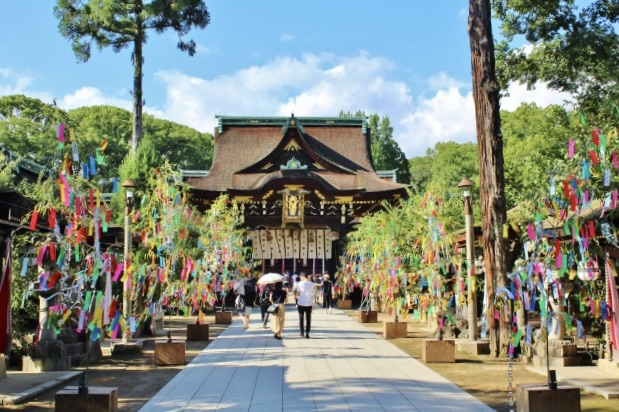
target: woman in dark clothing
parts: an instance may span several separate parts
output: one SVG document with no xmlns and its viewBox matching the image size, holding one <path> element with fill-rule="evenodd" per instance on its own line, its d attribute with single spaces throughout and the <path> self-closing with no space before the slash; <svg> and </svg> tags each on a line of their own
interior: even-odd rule
<svg viewBox="0 0 619 412">
<path fill-rule="evenodd" d="M 277 340 L 282 338 L 281 334 L 284 328 L 285 314 L 285 308 L 284 304 L 286 300 L 287 293 L 283 286 L 283 282 L 278 282 L 274 284 L 274 287 L 271 293 L 270 299 L 273 304 L 277 304 L 279 308 L 276 315 L 275 313 L 271 318 L 271 328 L 274 333 L 274 336 Z"/>
<path fill-rule="evenodd" d="M 332 312 L 333 303 L 332 299 L 333 293 L 333 284 L 328 273 L 323 276 L 322 288 L 323 292 L 323 306 L 327 314 Z"/>
<path fill-rule="evenodd" d="M 273 288 L 272 285 L 259 285 L 260 292 L 259 296 L 258 301 L 261 311 L 261 319 L 263 323 L 263 328 L 267 329 L 267 323 L 269 318 L 269 314 L 267 310 L 271 303 L 270 298 L 271 292 Z"/>
<path fill-rule="evenodd" d="M 243 281 L 244 292 L 245 308 L 244 308 L 242 317 L 245 330 L 249 328 L 250 321 L 250 317 L 255 304 L 257 295 L 256 290 L 256 280 L 252 275 Z"/>
</svg>

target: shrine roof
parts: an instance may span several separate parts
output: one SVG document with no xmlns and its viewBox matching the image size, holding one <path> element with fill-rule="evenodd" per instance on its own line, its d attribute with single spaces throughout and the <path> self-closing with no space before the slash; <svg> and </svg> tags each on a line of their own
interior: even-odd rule
<svg viewBox="0 0 619 412">
<path fill-rule="evenodd" d="M 251 191 L 260 189 L 266 182 L 279 178 L 286 179 L 285 174 L 260 169 L 281 149 L 285 138 L 290 139 L 290 129 L 297 129 L 294 135 L 300 143 L 300 148 L 305 154 L 323 165 L 322 169 L 305 172 L 308 178 L 321 179 L 336 190 L 361 190 L 367 192 L 381 192 L 403 190 L 404 185 L 381 179 L 374 170 L 372 164 L 366 118 L 362 117 L 240 117 L 218 116 L 219 125 L 216 130 L 213 163 L 207 176 L 188 179 L 188 183 L 198 190 L 225 192 L 229 190 Z"/>
</svg>

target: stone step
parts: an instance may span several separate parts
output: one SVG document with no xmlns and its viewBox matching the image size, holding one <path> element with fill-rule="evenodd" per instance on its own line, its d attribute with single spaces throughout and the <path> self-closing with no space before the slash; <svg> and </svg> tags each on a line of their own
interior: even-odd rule
<svg viewBox="0 0 619 412">
<path fill-rule="evenodd" d="M 599 370 L 610 374 L 619 376 L 619 361 L 615 360 L 602 359 L 598 359 L 597 364 Z"/>
</svg>

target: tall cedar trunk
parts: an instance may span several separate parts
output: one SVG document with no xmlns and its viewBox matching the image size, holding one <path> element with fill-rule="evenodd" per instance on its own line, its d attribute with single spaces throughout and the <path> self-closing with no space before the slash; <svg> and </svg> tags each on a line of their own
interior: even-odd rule
<svg viewBox="0 0 619 412">
<path fill-rule="evenodd" d="M 141 141 L 143 133 L 143 124 L 142 120 L 143 104 L 142 77 L 143 79 L 143 49 L 144 31 L 140 14 L 142 10 L 141 1 L 138 1 L 136 11 L 136 28 L 133 57 L 134 74 L 133 81 L 133 114 L 132 131 L 131 154 L 135 156 L 139 142 Z"/>
<path fill-rule="evenodd" d="M 468 28 L 470 41 L 473 85 L 472 90 L 475 104 L 478 154 L 480 165 L 480 194 L 482 218 L 483 246 L 485 269 L 485 293 L 488 304 L 487 317 L 489 329 L 491 356 L 505 355 L 510 336 L 510 314 L 503 313 L 499 320 L 495 319 L 495 293 L 498 287 L 505 285 L 505 253 L 502 228 L 506 220 L 505 203 L 503 146 L 500 122 L 499 90 L 495 70 L 494 48 L 491 24 L 491 11 L 490 0 L 470 0 Z"/>
</svg>

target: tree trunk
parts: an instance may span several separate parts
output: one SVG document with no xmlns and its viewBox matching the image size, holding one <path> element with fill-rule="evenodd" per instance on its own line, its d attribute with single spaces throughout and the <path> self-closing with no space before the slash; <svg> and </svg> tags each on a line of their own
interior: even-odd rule
<svg viewBox="0 0 619 412">
<path fill-rule="evenodd" d="M 487 316 L 490 338 L 490 346 L 491 356 L 505 355 L 510 336 L 510 324 L 511 312 L 495 319 L 495 297 L 497 288 L 505 285 L 505 250 L 502 235 L 502 228 L 506 220 L 504 182 L 503 144 L 500 123 L 499 89 L 495 71 L 494 46 L 491 25 L 491 11 L 490 0 L 470 0 L 468 27 L 470 41 L 473 85 L 472 89 L 475 106 L 478 152 L 480 167 L 480 194 L 482 218 L 483 248 L 485 271 L 485 288 L 487 303 Z M 500 305 L 507 309 L 508 305 Z"/>
<path fill-rule="evenodd" d="M 142 26 L 142 22 L 138 11 L 136 14 L 136 25 L 137 29 L 134 42 L 133 63 L 134 68 L 133 87 L 133 114 L 132 131 L 131 154 L 135 156 L 139 142 L 141 141 L 143 134 L 143 92 L 142 88 L 143 70 L 143 48 L 144 30 Z M 139 11 L 142 11 L 140 6 Z"/>
</svg>

